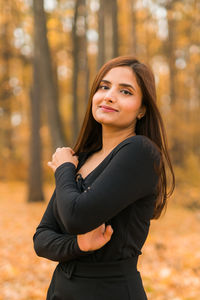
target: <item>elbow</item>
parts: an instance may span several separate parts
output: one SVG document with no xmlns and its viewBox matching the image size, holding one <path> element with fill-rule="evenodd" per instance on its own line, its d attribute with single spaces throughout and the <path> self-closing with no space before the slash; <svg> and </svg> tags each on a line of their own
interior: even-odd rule
<svg viewBox="0 0 200 300">
<path fill-rule="evenodd" d="M 37 256 L 42 257 L 44 257 L 43 253 L 43 249 L 39 246 L 36 244 L 34 244 L 34 248 L 35 252 L 37 255 Z"/>
<path fill-rule="evenodd" d="M 42 245 L 40 245 L 36 242 L 35 244 L 34 242 L 34 246 L 35 254 L 36 252 L 37 256 L 41 257 L 45 256 L 43 255 L 43 251 L 44 249 L 40 246 Z"/>
<path fill-rule="evenodd" d="M 37 234 L 36 233 L 33 237 L 33 245 L 35 252 L 37 255 L 37 256 L 42 257 L 44 257 L 44 249 L 43 244 L 41 240 Z"/>
<path fill-rule="evenodd" d="M 43 253 L 42 249 L 43 250 L 41 246 L 39 246 L 37 242 L 34 242 L 34 250 L 37 255 L 37 256 L 42 257 L 42 251 Z"/>
</svg>

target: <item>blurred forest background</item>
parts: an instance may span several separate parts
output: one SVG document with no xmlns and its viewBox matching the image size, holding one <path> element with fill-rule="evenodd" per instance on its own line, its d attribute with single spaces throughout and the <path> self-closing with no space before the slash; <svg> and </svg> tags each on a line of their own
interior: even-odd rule
<svg viewBox="0 0 200 300">
<path fill-rule="evenodd" d="M 1 300 L 18 299 L 43 299 L 55 264 L 35 257 L 32 248 L 32 236 L 46 206 L 43 200 L 48 200 L 53 189 L 53 173 L 46 165 L 57 146 L 74 146 L 86 108 L 90 87 L 97 71 L 103 63 L 113 57 L 120 55 L 133 54 L 142 61 L 149 63 L 155 73 L 158 97 L 158 104 L 165 122 L 176 178 L 176 191 L 169 205 L 169 211 L 163 219 L 152 225 L 152 234 L 147 243 L 142 266 L 145 286 L 147 290 L 149 299 L 158 300 L 170 299 L 177 300 L 187 300 L 200 299 L 200 256 L 199 251 L 200 207 L 200 50 L 200 0 L 55 0 L 0 0 L 0 182 L 1 193 L 0 203 L 3 214 L 0 224 L 8 233 L 0 236 L 0 254 L 3 258 L 0 279 L 3 279 Z M 195 249 L 192 253 L 191 244 Z M 16 261 L 20 264 L 17 268 Z"/>
</svg>

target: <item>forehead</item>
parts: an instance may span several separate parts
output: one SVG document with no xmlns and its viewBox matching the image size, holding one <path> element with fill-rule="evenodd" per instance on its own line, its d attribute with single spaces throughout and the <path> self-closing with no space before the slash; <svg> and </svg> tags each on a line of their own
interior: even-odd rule
<svg viewBox="0 0 200 300">
<path fill-rule="evenodd" d="M 121 67 L 117 67 L 113 68 L 106 73 L 103 77 L 102 79 L 111 80 L 118 80 L 122 81 L 126 80 L 135 82 L 136 80 L 136 76 L 132 69 L 130 67 L 126 66 L 119 66 Z"/>
</svg>

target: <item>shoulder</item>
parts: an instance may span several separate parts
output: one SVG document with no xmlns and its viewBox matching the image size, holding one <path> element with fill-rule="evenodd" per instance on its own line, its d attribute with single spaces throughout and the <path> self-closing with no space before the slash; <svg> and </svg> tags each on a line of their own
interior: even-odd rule
<svg viewBox="0 0 200 300">
<path fill-rule="evenodd" d="M 127 139 L 127 142 L 131 144 L 132 143 L 141 145 L 145 147 L 155 147 L 155 143 L 149 138 L 147 136 L 141 135 L 136 135 L 134 136 L 133 136 Z"/>
<path fill-rule="evenodd" d="M 142 156 L 140 157 L 146 156 L 157 159 L 159 159 L 160 155 L 160 152 L 157 145 L 147 137 L 142 135 L 137 135 L 128 138 L 118 145 L 115 150 L 115 154 L 118 152 L 123 152 L 125 156 L 126 155 L 131 155 L 132 153 L 135 157 Z"/>
<path fill-rule="evenodd" d="M 147 152 L 151 155 L 156 156 L 160 156 L 160 151 L 157 145 L 149 138 L 145 136 L 141 135 L 138 135 L 134 137 L 133 136 L 130 142 L 131 145 L 132 143 L 132 147 L 138 145 L 138 149 L 139 148 L 145 152 Z"/>
<path fill-rule="evenodd" d="M 133 137 L 128 138 L 118 145 L 113 153 L 112 161 L 112 165 L 115 166 L 115 171 L 120 173 L 122 177 L 126 174 L 128 176 L 133 176 L 134 173 L 137 176 L 141 175 L 141 177 L 148 178 L 154 178 L 156 167 L 159 166 L 160 160 L 160 153 L 155 144 L 147 137 L 138 135 Z"/>
<path fill-rule="evenodd" d="M 129 138 L 125 140 L 117 146 L 112 156 L 113 164 L 115 164 L 117 169 L 123 173 L 123 170 L 126 170 L 126 172 L 130 172 L 131 174 L 137 170 L 137 172 L 145 172 L 149 173 L 150 172 L 153 177 L 155 167 L 159 166 L 161 157 L 158 148 L 147 136 L 138 135 Z"/>
</svg>

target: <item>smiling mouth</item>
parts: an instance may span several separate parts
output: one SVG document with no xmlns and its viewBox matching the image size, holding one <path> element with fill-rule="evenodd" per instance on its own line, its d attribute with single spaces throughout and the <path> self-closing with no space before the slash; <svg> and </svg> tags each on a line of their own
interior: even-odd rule
<svg viewBox="0 0 200 300">
<path fill-rule="evenodd" d="M 119 111 L 115 109 L 108 106 L 103 105 L 99 107 L 104 111 L 111 112 L 117 112 Z"/>
</svg>

